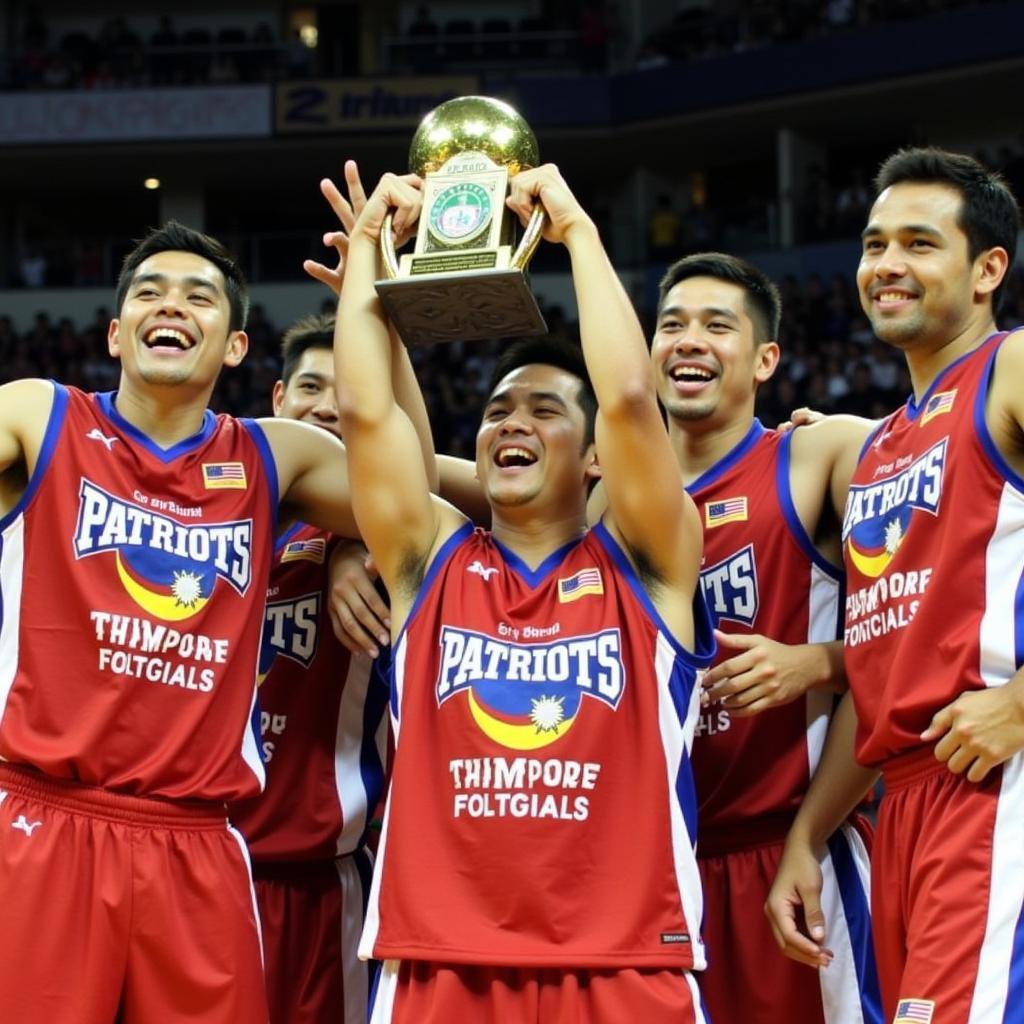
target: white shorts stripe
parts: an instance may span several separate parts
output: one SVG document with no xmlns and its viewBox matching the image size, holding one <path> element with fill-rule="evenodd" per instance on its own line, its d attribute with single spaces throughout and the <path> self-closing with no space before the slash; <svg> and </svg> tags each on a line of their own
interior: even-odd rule
<svg viewBox="0 0 1024 1024">
<path fill-rule="evenodd" d="M 397 992 L 400 960 L 387 960 L 382 963 L 375 990 L 368 1024 L 390 1024 L 393 1018 L 395 1000 Z"/>
</svg>

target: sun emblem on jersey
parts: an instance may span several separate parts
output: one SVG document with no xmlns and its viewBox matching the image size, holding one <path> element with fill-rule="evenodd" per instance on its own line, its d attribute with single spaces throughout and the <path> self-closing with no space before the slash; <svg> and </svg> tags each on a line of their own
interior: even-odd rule
<svg viewBox="0 0 1024 1024">
<path fill-rule="evenodd" d="M 545 732 L 556 732 L 565 718 L 564 705 L 565 697 L 558 697 L 543 696 L 531 700 L 531 706 L 530 719 L 538 733 Z"/>
<path fill-rule="evenodd" d="M 885 525 L 885 552 L 891 556 L 895 554 L 899 547 L 904 537 L 904 532 L 899 519 L 894 519 Z"/>
<path fill-rule="evenodd" d="M 202 598 L 202 578 L 196 573 L 189 571 L 179 571 L 175 570 L 170 588 L 177 605 L 194 609 Z"/>
</svg>

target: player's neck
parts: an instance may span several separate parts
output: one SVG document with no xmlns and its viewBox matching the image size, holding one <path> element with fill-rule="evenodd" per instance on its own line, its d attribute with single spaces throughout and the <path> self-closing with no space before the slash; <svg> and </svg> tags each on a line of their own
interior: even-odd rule
<svg viewBox="0 0 1024 1024">
<path fill-rule="evenodd" d="M 988 316 L 970 320 L 965 326 L 950 338 L 907 348 L 905 352 L 915 397 L 919 401 L 939 375 L 950 365 L 967 353 L 977 348 L 998 329 L 993 317 Z"/>
<path fill-rule="evenodd" d="M 180 387 L 151 388 L 142 393 L 123 378 L 114 402 L 117 412 L 159 447 L 166 449 L 194 435 L 201 429 L 209 398 L 209 393 L 188 394 Z"/>
<path fill-rule="evenodd" d="M 731 452 L 747 436 L 753 422 L 753 413 L 736 417 L 724 424 L 689 422 L 684 426 L 673 419 L 669 418 L 669 436 L 685 484 L 691 484 Z"/>
<path fill-rule="evenodd" d="M 585 513 L 577 513 L 561 519 L 532 515 L 503 514 L 500 509 L 494 509 L 491 532 L 494 538 L 517 555 L 531 570 L 535 569 L 551 554 L 570 542 L 583 536 L 587 529 Z"/>
</svg>

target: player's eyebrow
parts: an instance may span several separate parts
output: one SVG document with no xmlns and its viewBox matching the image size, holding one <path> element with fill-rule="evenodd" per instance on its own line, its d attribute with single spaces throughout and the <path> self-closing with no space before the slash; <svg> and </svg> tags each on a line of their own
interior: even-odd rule
<svg viewBox="0 0 1024 1024">
<path fill-rule="evenodd" d="M 942 232 L 932 226 L 925 224 L 905 224 L 896 229 L 896 233 L 922 235 L 938 239 L 944 238 Z M 883 230 L 882 226 L 876 223 L 871 223 L 861 233 L 862 239 L 882 234 Z"/>
<path fill-rule="evenodd" d="M 707 306 L 699 308 L 698 313 L 703 319 L 724 318 L 737 323 L 739 322 L 739 315 L 732 310 L 724 307 Z M 666 316 L 680 316 L 686 312 L 683 306 L 674 305 L 662 309 L 659 314 L 659 320 Z"/>
<path fill-rule="evenodd" d="M 533 401 L 549 401 L 557 404 L 564 408 L 569 408 L 563 397 L 556 392 L 544 391 L 530 391 L 529 398 Z M 485 408 L 495 404 L 501 403 L 510 400 L 510 396 L 515 387 L 508 387 L 491 395 L 486 403 Z"/>
<path fill-rule="evenodd" d="M 219 292 L 218 286 L 212 279 L 198 275 L 189 275 L 181 279 L 185 286 L 191 288 L 203 288 L 215 293 Z M 136 287 L 141 284 L 149 283 L 158 284 L 164 286 L 171 280 L 170 276 L 164 273 L 154 271 L 137 275 L 132 281 L 132 287 Z"/>
</svg>

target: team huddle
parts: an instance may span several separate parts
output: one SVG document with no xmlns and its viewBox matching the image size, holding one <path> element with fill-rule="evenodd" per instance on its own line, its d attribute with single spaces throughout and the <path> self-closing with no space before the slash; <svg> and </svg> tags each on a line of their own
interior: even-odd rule
<svg viewBox="0 0 1024 1024">
<path fill-rule="evenodd" d="M 539 339 L 508 344 L 492 373 L 472 463 L 437 455 L 413 367 L 375 292 L 381 235 L 390 213 L 402 242 L 421 213 L 420 179 L 385 175 L 369 197 L 349 161 L 346 199 L 329 180 L 321 188 L 341 223 L 324 240 L 340 253 L 336 268 L 307 261 L 307 270 L 339 295 L 337 317 L 308 317 L 286 333 L 271 419 L 241 420 L 208 411 L 218 373 L 246 356 L 247 285 L 233 257 L 214 239 L 170 221 L 125 257 L 107 342 L 122 371 L 117 392 L 90 395 L 52 381 L 22 380 L 0 387 L 0 904 L 4 909 L 0 1002 L 6 1019 L 33 1023 L 358 1024 L 993 1024 L 1016 1020 L 1024 990 L 1024 332 L 999 333 L 995 320 L 1021 222 L 1016 201 L 1001 179 L 966 156 L 921 148 L 897 152 L 880 169 L 856 277 L 876 337 L 905 353 L 914 392 L 884 421 L 817 416 L 789 431 L 766 430 L 754 415 L 756 392 L 779 364 L 780 292 L 756 266 L 721 252 L 683 257 L 664 276 L 650 345 L 590 218 L 552 165 L 513 176 L 507 206 L 525 225 L 540 202 L 546 239 L 569 252 L 582 345 Z"/>
</svg>

